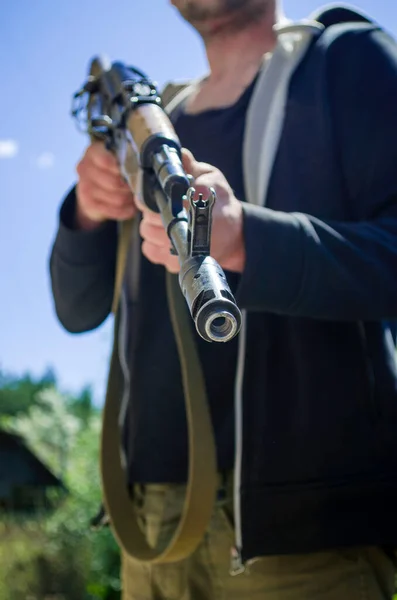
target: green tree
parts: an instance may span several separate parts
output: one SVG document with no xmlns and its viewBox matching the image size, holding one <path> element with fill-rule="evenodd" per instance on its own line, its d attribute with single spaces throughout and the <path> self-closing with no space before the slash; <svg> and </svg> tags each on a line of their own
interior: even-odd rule
<svg viewBox="0 0 397 600">
<path fill-rule="evenodd" d="M 98 511 L 101 503 L 101 486 L 98 460 L 101 422 L 99 413 L 91 415 L 89 427 L 81 429 L 76 438 L 71 452 L 67 477 L 65 482 L 70 492 L 70 497 L 63 507 L 53 515 L 48 524 L 48 530 L 55 545 L 62 544 L 64 554 L 67 548 L 73 553 L 79 547 L 84 561 L 80 558 L 78 568 L 84 571 L 84 578 L 86 582 L 86 599 L 92 599 L 111 600 L 119 598 L 120 582 L 120 559 L 119 550 L 110 530 L 106 528 L 99 531 L 92 531 L 90 527 L 90 521 Z"/>
<path fill-rule="evenodd" d="M 93 403 L 92 388 L 89 386 L 87 386 L 76 396 L 68 399 L 68 411 L 72 414 L 76 416 L 84 425 L 88 424 L 92 416 L 97 414 L 97 410 L 95 408 Z"/>
<path fill-rule="evenodd" d="M 45 389 L 51 388 L 55 388 L 57 383 L 55 373 L 50 367 L 41 377 L 35 378 L 27 373 L 22 376 L 7 373 L 0 369 L 0 425 L 8 423 L 12 417 L 28 413 L 31 407 L 38 403 L 37 394 Z"/>
<path fill-rule="evenodd" d="M 67 399 L 54 388 L 48 388 L 36 393 L 36 403 L 31 406 L 29 410 L 16 417 L 12 423 L 12 430 L 22 436 L 36 455 L 61 479 L 65 478 L 68 466 L 69 455 L 77 434 L 82 424 L 77 417 L 69 412 Z"/>
<path fill-rule="evenodd" d="M 100 411 L 93 405 L 91 390 L 87 387 L 75 396 L 68 396 L 57 390 L 55 377 L 48 374 L 36 381 L 31 376 L 0 378 L 0 401 L 5 398 L 8 403 L 7 428 L 20 434 L 34 453 L 57 475 L 61 477 L 68 490 L 68 495 L 56 511 L 25 521 L 0 519 L 0 600 L 27 600 L 40 600 L 50 594 L 58 594 L 67 600 L 117 600 L 120 596 L 120 561 L 119 550 L 109 529 L 95 532 L 90 529 L 90 521 L 97 512 L 101 502 L 101 488 L 99 470 L 99 452 L 101 417 Z M 11 395 L 20 408 L 11 406 Z"/>
</svg>

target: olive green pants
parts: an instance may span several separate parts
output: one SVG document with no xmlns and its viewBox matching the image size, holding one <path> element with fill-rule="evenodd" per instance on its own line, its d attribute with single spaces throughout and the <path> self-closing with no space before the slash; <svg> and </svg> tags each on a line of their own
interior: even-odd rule
<svg viewBox="0 0 397 600">
<path fill-rule="evenodd" d="M 230 486 L 228 484 L 224 497 L 217 502 L 208 531 L 203 541 L 192 556 L 180 562 L 166 565 L 145 566 L 126 556 L 122 556 L 122 570 L 123 600 L 331 600 L 391 600 L 395 589 L 395 564 L 393 554 L 376 547 L 352 548 L 306 555 L 265 557 L 253 563 L 245 574 L 230 576 L 230 550 L 234 543 Z M 146 534 L 149 544 L 158 547 L 164 547 L 172 534 L 180 517 L 185 491 L 183 486 L 150 485 L 134 487 L 134 501 L 140 524 Z"/>
</svg>

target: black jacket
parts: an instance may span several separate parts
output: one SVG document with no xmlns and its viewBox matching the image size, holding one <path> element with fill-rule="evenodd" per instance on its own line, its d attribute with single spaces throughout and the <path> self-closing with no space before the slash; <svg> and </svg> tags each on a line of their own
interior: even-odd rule
<svg viewBox="0 0 397 600">
<path fill-rule="evenodd" d="M 265 207 L 244 204 L 244 227 L 247 261 L 237 292 L 237 301 L 247 317 L 242 340 L 244 371 L 239 373 L 236 481 L 238 548 L 244 561 L 258 555 L 307 552 L 350 544 L 397 544 L 397 374 L 392 322 L 397 318 L 397 46 L 385 33 L 366 26 L 328 28 L 294 73 L 289 85 L 284 124 L 269 184 Z M 69 331 L 80 332 L 96 328 L 109 314 L 113 288 L 116 230 L 113 222 L 92 233 L 73 232 L 63 223 L 59 228 L 51 259 L 51 272 L 57 316 Z"/>
</svg>

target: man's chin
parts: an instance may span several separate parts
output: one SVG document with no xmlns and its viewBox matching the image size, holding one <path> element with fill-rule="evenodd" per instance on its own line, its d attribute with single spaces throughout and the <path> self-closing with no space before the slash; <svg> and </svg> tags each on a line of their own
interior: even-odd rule
<svg viewBox="0 0 397 600">
<path fill-rule="evenodd" d="M 223 17 L 210 18 L 201 20 L 190 20 L 189 22 L 194 29 L 202 36 L 204 40 L 208 40 L 218 36 L 234 32 L 242 29 L 241 17 L 240 20 L 237 15 L 228 15 Z"/>
</svg>

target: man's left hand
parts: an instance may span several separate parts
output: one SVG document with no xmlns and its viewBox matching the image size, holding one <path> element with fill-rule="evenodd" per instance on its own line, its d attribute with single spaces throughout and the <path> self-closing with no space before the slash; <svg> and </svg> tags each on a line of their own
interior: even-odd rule
<svg viewBox="0 0 397 600">
<path fill-rule="evenodd" d="M 243 213 L 241 203 L 235 196 L 230 186 L 221 171 L 209 164 L 196 161 L 191 153 L 183 148 L 183 165 L 186 173 L 192 175 L 194 179 L 193 185 L 196 191 L 196 195 L 203 192 L 203 198 L 207 197 L 210 187 L 215 188 L 216 198 L 212 214 L 211 256 L 226 270 L 242 272 L 244 268 L 245 258 L 245 252 L 243 236 Z M 142 220 L 140 226 L 140 233 L 143 239 L 142 250 L 145 257 L 153 263 L 164 265 L 169 272 L 178 273 L 180 268 L 178 258 L 170 254 L 170 241 L 162 223 L 160 215 L 149 210 L 138 197 L 136 204 L 142 212 Z"/>
</svg>

